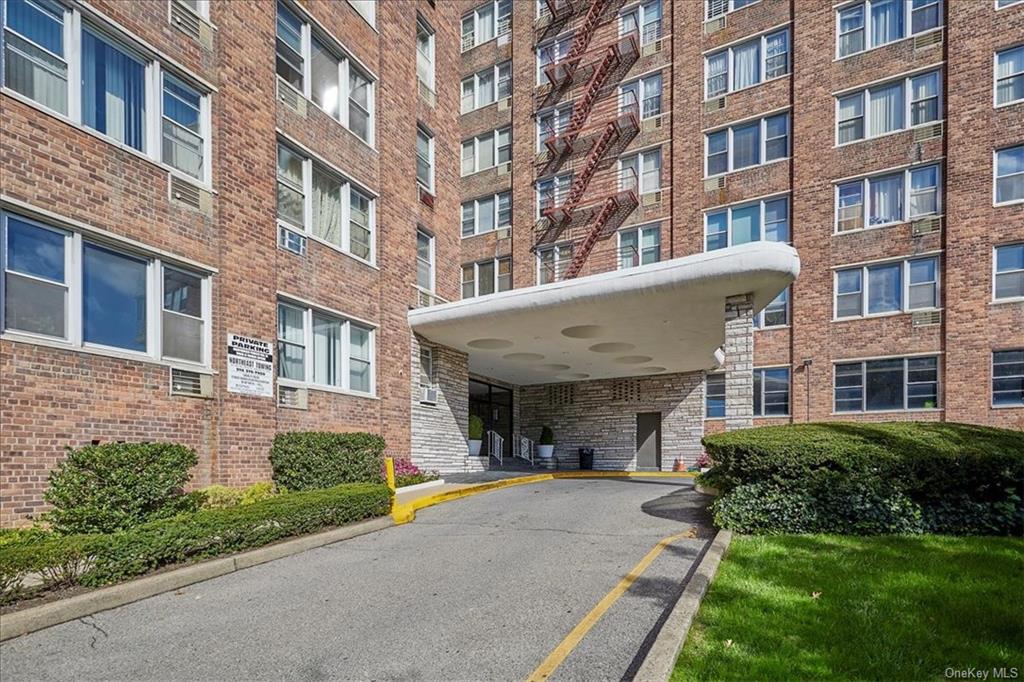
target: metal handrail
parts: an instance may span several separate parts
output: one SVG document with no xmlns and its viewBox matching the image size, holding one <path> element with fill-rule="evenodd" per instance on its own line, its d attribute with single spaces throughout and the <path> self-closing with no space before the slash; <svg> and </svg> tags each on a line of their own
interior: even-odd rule
<svg viewBox="0 0 1024 682">
<path fill-rule="evenodd" d="M 525 436 L 520 436 L 519 441 L 519 449 L 515 456 L 527 460 L 532 466 L 534 462 L 534 453 L 535 449 L 533 440 Z"/>
<path fill-rule="evenodd" d="M 503 464 L 503 454 L 504 440 L 502 436 L 495 431 L 492 430 L 487 432 L 488 442 L 488 454 L 498 460 L 500 466 Z"/>
</svg>

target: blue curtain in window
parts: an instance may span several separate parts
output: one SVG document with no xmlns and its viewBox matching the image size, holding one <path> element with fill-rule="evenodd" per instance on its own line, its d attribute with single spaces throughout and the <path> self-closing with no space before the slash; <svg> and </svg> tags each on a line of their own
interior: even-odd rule
<svg viewBox="0 0 1024 682">
<path fill-rule="evenodd" d="M 82 111 L 84 124 L 115 139 L 142 152 L 144 143 L 144 115 L 145 87 L 144 68 L 142 64 L 87 31 L 83 31 L 82 56 Z"/>
</svg>

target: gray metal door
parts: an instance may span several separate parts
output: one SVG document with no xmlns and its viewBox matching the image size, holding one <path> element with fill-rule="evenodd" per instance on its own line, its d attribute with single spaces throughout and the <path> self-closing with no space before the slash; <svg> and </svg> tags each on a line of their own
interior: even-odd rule
<svg viewBox="0 0 1024 682">
<path fill-rule="evenodd" d="M 660 470 L 661 466 L 661 413 L 655 412 L 653 413 L 637 413 L 636 420 L 636 447 L 637 469 Z"/>
</svg>

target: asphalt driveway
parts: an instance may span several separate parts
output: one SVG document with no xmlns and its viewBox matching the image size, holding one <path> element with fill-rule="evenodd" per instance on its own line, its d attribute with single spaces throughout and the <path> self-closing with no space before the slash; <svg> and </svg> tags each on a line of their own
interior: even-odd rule
<svg viewBox="0 0 1024 682">
<path fill-rule="evenodd" d="M 631 677 L 711 535 L 704 505 L 710 499 L 693 492 L 691 480 L 662 478 L 628 479 L 565 479 L 501 489 L 419 511 L 415 522 L 299 554 L 8 641 L 0 646 L 0 676 L 6 682 L 21 680 L 254 680 L 258 679 L 525 680 L 604 596 L 662 539 L 694 529 L 696 537 L 676 539 L 665 549 L 554 670 L 553 680 L 617 680 Z"/>
</svg>

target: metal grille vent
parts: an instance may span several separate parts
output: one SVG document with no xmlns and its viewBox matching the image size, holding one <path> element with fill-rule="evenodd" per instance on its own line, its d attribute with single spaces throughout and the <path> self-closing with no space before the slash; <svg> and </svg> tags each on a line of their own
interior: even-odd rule
<svg viewBox="0 0 1024 682">
<path fill-rule="evenodd" d="M 943 33 L 941 30 L 937 30 L 921 35 L 915 36 L 914 41 L 914 49 L 917 50 L 925 49 L 933 46 L 940 45 L 943 41 Z"/>
<path fill-rule="evenodd" d="M 200 27 L 203 21 L 194 12 L 178 2 L 173 0 L 170 4 L 170 18 L 172 25 L 190 37 L 198 42 L 200 41 Z"/>
<path fill-rule="evenodd" d="M 562 406 L 574 404 L 575 388 L 572 384 L 560 384 L 558 385 L 552 385 L 548 387 L 548 404 L 551 406 Z"/>
<path fill-rule="evenodd" d="M 212 377 L 202 373 L 174 368 L 170 368 L 170 391 L 172 395 L 207 398 L 212 397 Z"/>
<path fill-rule="evenodd" d="M 704 31 L 705 35 L 711 35 L 720 31 L 726 28 L 727 23 L 725 15 L 704 23 Z"/>
<path fill-rule="evenodd" d="M 915 220 L 912 224 L 912 235 L 916 237 L 939 232 L 941 228 L 941 218 L 937 217 Z"/>
<path fill-rule="evenodd" d="M 932 310 L 930 311 L 917 311 L 912 314 L 912 326 L 916 327 L 933 326 L 941 323 L 941 311 L 937 310 Z"/>
<path fill-rule="evenodd" d="M 704 113 L 713 113 L 722 110 L 726 107 L 726 96 L 723 96 L 705 101 L 704 106 Z"/>
<path fill-rule="evenodd" d="M 302 116 L 306 115 L 305 99 L 294 89 L 282 80 L 278 78 L 277 85 L 277 90 L 278 100 L 283 104 L 297 113 Z"/>
<path fill-rule="evenodd" d="M 717 191 L 725 188 L 726 184 L 726 180 L 725 176 L 718 176 L 720 177 L 709 178 L 704 181 L 704 190 L 707 192 Z"/>
<path fill-rule="evenodd" d="M 308 394 L 307 389 L 298 387 L 285 386 L 278 384 L 278 405 L 282 407 L 293 409 L 308 409 Z"/>
<path fill-rule="evenodd" d="M 640 394 L 639 387 L 639 383 L 635 380 L 621 380 L 615 382 L 612 387 L 612 397 L 615 402 L 624 402 L 631 403 L 638 402 Z"/>
<path fill-rule="evenodd" d="M 937 138 L 942 137 L 943 133 L 943 124 L 939 122 L 929 125 L 920 127 L 914 129 L 914 142 L 921 142 Z"/>
<path fill-rule="evenodd" d="M 202 202 L 201 189 L 171 173 L 169 177 L 171 199 L 179 203 L 198 210 L 202 209 Z"/>
</svg>

